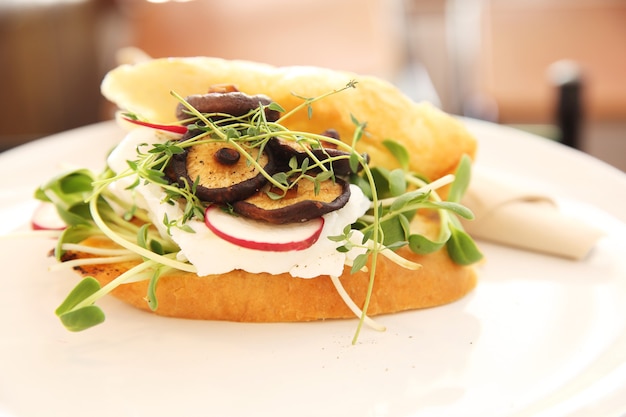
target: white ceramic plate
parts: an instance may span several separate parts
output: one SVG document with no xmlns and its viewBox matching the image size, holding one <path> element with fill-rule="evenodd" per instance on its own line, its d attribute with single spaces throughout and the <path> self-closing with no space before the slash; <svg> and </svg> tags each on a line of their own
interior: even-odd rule
<svg viewBox="0 0 626 417">
<path fill-rule="evenodd" d="M 45 257 L 54 242 L 44 239 L 0 239 L 0 415 L 19 417 L 34 416 L 343 416 L 514 417 L 529 416 L 622 416 L 626 411 L 626 247 L 626 175 L 583 154 L 539 138 L 513 130 L 468 120 L 481 145 L 477 164 L 520 177 L 558 197 L 565 209 L 605 229 L 608 235 L 584 261 L 575 262 L 483 243 L 488 262 L 480 269 L 480 286 L 462 301 L 442 307 L 382 317 L 377 320 L 387 326 L 387 332 L 364 329 L 357 345 L 350 345 L 357 321 L 351 320 L 298 324 L 245 324 L 190 321 L 161 318 L 132 309 L 109 297 L 101 302 L 108 320 L 102 325 L 79 334 L 66 332 L 52 312 L 78 280 L 72 272 L 48 272 L 51 260 Z M 0 156 L 0 230 L 5 232 L 25 226 L 33 208 L 32 189 L 67 166 L 101 167 L 103 155 L 122 135 L 115 125 L 106 123 L 75 130 L 17 148 Z"/>
</svg>

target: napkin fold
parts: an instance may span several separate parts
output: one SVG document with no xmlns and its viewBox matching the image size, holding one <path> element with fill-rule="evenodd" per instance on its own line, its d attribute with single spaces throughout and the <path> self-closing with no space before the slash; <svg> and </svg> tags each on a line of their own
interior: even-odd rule
<svg viewBox="0 0 626 417">
<path fill-rule="evenodd" d="M 579 219 L 569 216 L 562 212 L 553 199 L 521 183 L 503 177 L 496 173 L 478 169 L 474 167 L 471 184 L 464 197 L 462 203 L 474 212 L 475 219 L 471 221 L 464 221 L 463 225 L 467 232 L 475 238 L 522 249 L 578 260 L 586 256 L 605 232 Z"/>
</svg>

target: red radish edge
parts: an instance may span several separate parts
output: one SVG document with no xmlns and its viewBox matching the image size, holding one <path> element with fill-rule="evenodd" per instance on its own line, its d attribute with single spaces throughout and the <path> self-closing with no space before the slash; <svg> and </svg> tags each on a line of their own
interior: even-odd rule
<svg viewBox="0 0 626 417">
<path fill-rule="evenodd" d="M 233 236 L 219 229 L 214 223 L 210 221 L 211 213 L 214 210 L 221 210 L 221 208 L 214 206 L 209 206 L 205 212 L 205 224 L 215 235 L 231 243 L 241 247 L 257 250 L 278 252 L 297 251 L 306 249 L 312 246 L 318 240 L 324 225 L 324 219 L 321 217 L 310 220 L 320 222 L 314 233 L 302 240 L 282 242 L 271 242 L 250 240 Z M 276 225 L 272 227 L 280 228 L 282 225 Z M 246 220 L 254 221 L 255 220 L 247 219 Z M 292 227 L 297 225 L 291 224 Z"/>
<path fill-rule="evenodd" d="M 35 210 L 31 219 L 31 228 L 34 230 L 64 230 L 67 226 L 59 216 L 53 203 L 41 202 Z"/>
<path fill-rule="evenodd" d="M 141 121 L 133 119 L 127 117 L 123 117 L 124 120 L 134 124 L 159 130 L 167 131 L 173 133 L 184 134 L 188 131 L 187 127 L 178 125 L 165 125 L 146 122 Z"/>
</svg>

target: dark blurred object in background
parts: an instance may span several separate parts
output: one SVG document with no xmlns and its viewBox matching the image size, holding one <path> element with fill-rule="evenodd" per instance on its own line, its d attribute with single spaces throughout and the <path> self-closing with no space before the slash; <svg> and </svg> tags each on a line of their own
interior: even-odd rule
<svg viewBox="0 0 626 417">
<path fill-rule="evenodd" d="M 562 143 L 568 146 L 578 149 L 582 149 L 582 141 L 581 130 L 584 124 L 583 103 L 583 77 L 582 70 L 576 62 L 569 60 L 561 60 L 552 64 L 548 69 L 549 76 L 554 86 L 557 90 L 557 97 L 555 113 L 555 122 L 558 127 L 557 139 Z"/>
<path fill-rule="evenodd" d="M 97 18 L 98 4 L 89 0 L 1 0 L 0 9 L 0 150 L 43 136 L 95 122 L 99 117 L 100 95 L 99 91 L 100 73 L 98 58 L 96 33 L 98 29 Z"/>
</svg>

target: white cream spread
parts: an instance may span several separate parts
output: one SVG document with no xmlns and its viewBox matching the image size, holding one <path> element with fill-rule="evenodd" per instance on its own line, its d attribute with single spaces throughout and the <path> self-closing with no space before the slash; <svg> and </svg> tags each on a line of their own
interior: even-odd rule
<svg viewBox="0 0 626 417">
<path fill-rule="evenodd" d="M 133 175 L 111 184 L 111 189 L 125 199 L 133 198 L 138 206 L 148 211 L 152 221 L 164 237 L 168 237 L 180 247 L 181 251 L 179 257 L 183 260 L 187 260 L 197 268 L 198 275 L 219 274 L 239 269 L 254 273 L 264 272 L 274 274 L 289 272 L 293 277 L 312 278 L 322 275 L 341 275 L 345 264 L 350 263 L 364 249 L 356 248 L 346 253 L 339 252 L 335 249 L 342 243 L 330 241 L 327 236 L 342 235 L 344 227 L 353 223 L 366 212 L 371 203 L 358 187 L 351 185 L 351 196 L 348 203 L 342 208 L 323 216 L 325 221 L 320 237 L 311 247 L 303 250 L 284 252 L 274 252 L 244 248 L 228 242 L 213 234 L 202 221 L 192 220 L 187 223 L 196 233 L 190 233 L 178 228 L 171 228 L 169 236 L 163 221 L 165 214 L 170 221 L 180 218 L 184 213 L 179 206 L 161 203 L 165 195 L 160 186 L 151 183 L 138 185 L 132 193 L 124 189 L 137 178 Z M 146 151 L 150 149 L 152 144 L 163 143 L 172 137 L 167 134 L 147 128 L 139 127 L 130 131 L 123 140 L 108 157 L 108 164 L 114 172 L 120 173 L 128 169 L 127 160 L 137 160 L 137 150 Z M 353 240 L 357 245 L 363 237 L 358 231 L 354 231 Z"/>
</svg>

